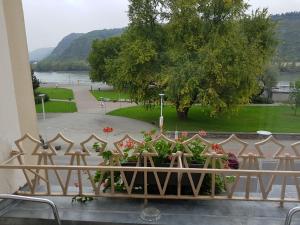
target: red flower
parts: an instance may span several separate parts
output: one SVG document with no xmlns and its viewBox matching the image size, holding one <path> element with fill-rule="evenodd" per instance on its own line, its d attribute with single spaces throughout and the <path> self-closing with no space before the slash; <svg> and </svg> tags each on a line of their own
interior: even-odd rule
<svg viewBox="0 0 300 225">
<path fill-rule="evenodd" d="M 103 130 L 104 133 L 109 133 L 113 131 L 113 128 L 111 127 L 107 127 L 103 128 Z"/>
<path fill-rule="evenodd" d="M 126 146 L 128 148 L 133 148 L 134 146 L 134 142 L 131 140 L 127 140 L 126 143 L 125 147 Z"/>
<path fill-rule="evenodd" d="M 202 137 L 203 137 L 207 136 L 207 132 L 205 130 L 201 130 L 197 133 Z"/>
<path fill-rule="evenodd" d="M 223 146 L 221 146 L 218 144 L 214 144 L 213 143 L 212 148 L 217 154 L 224 154 L 225 153 L 222 147 Z"/>
</svg>

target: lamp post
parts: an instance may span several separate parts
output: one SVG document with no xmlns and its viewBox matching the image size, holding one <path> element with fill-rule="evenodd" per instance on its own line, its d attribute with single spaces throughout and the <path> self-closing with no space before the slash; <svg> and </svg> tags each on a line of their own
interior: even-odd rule
<svg viewBox="0 0 300 225">
<path fill-rule="evenodd" d="M 39 94 L 39 97 L 41 97 L 42 103 L 42 107 L 43 117 L 44 122 L 45 120 L 45 113 L 44 100 L 45 94 Z"/>
<path fill-rule="evenodd" d="M 160 100 L 160 103 L 161 109 L 159 123 L 160 131 L 162 134 L 163 130 L 163 121 L 164 123 L 163 118 L 163 98 L 165 94 L 161 93 L 162 94 L 159 94 L 161 102 Z"/>
</svg>

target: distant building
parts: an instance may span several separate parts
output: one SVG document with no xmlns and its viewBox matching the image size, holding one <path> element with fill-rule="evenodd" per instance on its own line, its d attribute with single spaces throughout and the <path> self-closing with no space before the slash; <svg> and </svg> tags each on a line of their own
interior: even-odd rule
<svg viewBox="0 0 300 225">
<path fill-rule="evenodd" d="M 273 94 L 272 98 L 274 102 L 276 102 L 287 103 L 289 100 L 289 96 L 292 91 L 293 91 L 290 86 L 290 82 L 286 81 L 279 81 L 276 86 L 272 89 L 273 93 Z"/>
</svg>

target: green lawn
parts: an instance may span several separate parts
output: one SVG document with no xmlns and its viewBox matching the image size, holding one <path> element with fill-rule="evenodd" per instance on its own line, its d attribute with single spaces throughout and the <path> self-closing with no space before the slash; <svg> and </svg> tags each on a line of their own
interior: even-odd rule
<svg viewBox="0 0 300 225">
<path fill-rule="evenodd" d="M 103 91 L 93 90 L 95 91 L 91 91 L 91 93 L 98 101 L 101 97 L 112 100 L 125 99 L 129 99 L 129 95 L 126 93 L 116 91 L 112 90 L 101 90 Z"/>
<path fill-rule="evenodd" d="M 76 104 L 73 102 L 54 101 L 53 101 L 49 101 L 45 103 L 45 112 L 57 113 L 64 113 L 64 112 L 68 113 L 72 112 L 76 112 L 77 110 Z M 42 111 L 42 104 L 37 104 L 36 107 L 36 112 L 41 113 Z"/>
<path fill-rule="evenodd" d="M 224 116 L 217 118 L 210 118 L 208 111 L 198 106 L 194 106 L 189 113 L 189 119 L 186 121 L 179 121 L 177 118 L 176 113 L 174 108 L 170 106 L 166 106 L 163 111 L 164 117 L 164 126 L 166 130 L 176 130 L 197 131 L 203 129 L 209 131 L 247 132 L 254 132 L 258 130 L 265 130 L 273 132 L 289 132 L 300 133 L 300 115 L 295 116 L 290 107 L 286 106 L 245 106 L 241 108 L 239 112 L 229 116 Z M 156 107 L 152 110 L 147 110 L 141 106 L 132 107 L 119 109 L 108 113 L 110 115 L 128 117 L 152 123 L 158 124 L 160 113 L 159 107 Z"/>
<path fill-rule="evenodd" d="M 37 90 L 38 92 L 43 93 L 48 95 L 50 99 L 63 99 L 65 100 L 74 99 L 73 91 L 71 89 L 63 88 L 49 88 L 39 87 Z"/>
</svg>

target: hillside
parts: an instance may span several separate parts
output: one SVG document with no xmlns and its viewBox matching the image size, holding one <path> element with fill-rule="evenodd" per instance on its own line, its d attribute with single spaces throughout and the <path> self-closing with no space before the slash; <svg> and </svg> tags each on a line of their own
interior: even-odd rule
<svg viewBox="0 0 300 225">
<path fill-rule="evenodd" d="M 47 59 L 51 59 L 55 60 L 63 54 L 70 46 L 74 40 L 75 40 L 85 34 L 81 33 L 71 33 L 65 37 L 59 42 L 57 46 L 49 56 Z"/>
<path fill-rule="evenodd" d="M 39 71 L 80 70 L 87 70 L 89 69 L 87 61 L 87 57 L 91 48 L 92 41 L 96 39 L 103 39 L 119 35 L 123 32 L 125 28 L 119 28 L 117 29 L 109 29 L 92 31 L 85 34 L 79 33 L 73 33 L 63 38 L 49 56 L 37 64 L 35 69 Z M 277 22 L 279 44 L 278 49 L 278 55 L 282 62 L 300 62 L 300 12 L 293 12 L 291 13 L 281 14 L 272 16 L 273 20 Z M 284 70 L 291 70 L 288 68 L 284 68 Z"/>
<path fill-rule="evenodd" d="M 279 43 L 278 52 L 280 58 L 285 61 L 294 61 L 299 62 L 300 60 L 300 12 L 291 12 L 293 13 L 289 13 L 278 15 L 274 15 L 272 18 L 277 22 L 278 32 Z"/>
<path fill-rule="evenodd" d="M 30 62 L 35 62 L 40 61 L 49 56 L 53 50 L 54 48 L 52 47 L 48 47 L 50 48 L 42 48 L 34 50 L 29 53 L 29 58 Z"/>
<path fill-rule="evenodd" d="M 55 71 L 78 70 L 88 70 L 87 58 L 90 51 L 93 40 L 98 39 L 103 39 L 119 35 L 123 32 L 124 28 L 117 28 L 115 29 L 111 29 L 97 30 L 89 32 L 84 34 L 80 33 L 73 33 L 65 37 L 59 42 L 57 46 L 49 56 L 37 64 L 35 70 L 40 71 Z"/>
</svg>

